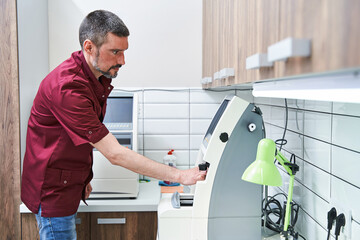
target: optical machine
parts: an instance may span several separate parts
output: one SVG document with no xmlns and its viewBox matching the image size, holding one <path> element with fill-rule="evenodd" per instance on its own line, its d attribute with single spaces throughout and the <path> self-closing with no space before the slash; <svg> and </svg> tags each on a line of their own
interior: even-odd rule
<svg viewBox="0 0 360 240">
<path fill-rule="evenodd" d="M 257 144 L 263 137 L 263 123 L 260 109 L 236 96 L 227 96 L 222 102 L 213 119 L 203 139 L 198 153 L 197 162 L 201 168 L 207 169 L 207 175 L 205 181 L 198 181 L 192 188 L 191 193 L 185 193 L 163 194 L 158 207 L 158 221 L 159 225 L 158 234 L 159 240 L 208 240 L 261 239 L 261 216 L 262 186 L 243 181 L 241 177 L 246 168 L 253 162 L 256 157 Z"/>
</svg>

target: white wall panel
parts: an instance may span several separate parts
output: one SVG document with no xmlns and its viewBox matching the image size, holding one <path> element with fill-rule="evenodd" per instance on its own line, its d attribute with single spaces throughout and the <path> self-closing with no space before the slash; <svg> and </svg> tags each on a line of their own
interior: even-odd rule
<svg viewBox="0 0 360 240">
<path fill-rule="evenodd" d="M 188 119 L 189 117 L 189 104 L 144 104 L 144 118 L 149 119 L 160 118 L 160 119 L 164 118 L 171 119 Z"/>
<path fill-rule="evenodd" d="M 337 115 L 333 115 L 333 117 L 332 142 L 337 145 L 350 149 L 360 152 L 360 143 L 359 139 L 360 133 L 360 118 L 358 117 L 353 117 Z"/>
<path fill-rule="evenodd" d="M 175 134 L 180 135 L 189 134 L 189 120 L 187 119 L 182 119 L 178 120 L 172 119 L 160 119 L 162 120 L 156 119 L 145 119 L 144 122 L 144 134 L 154 134 L 173 135 Z"/>
<path fill-rule="evenodd" d="M 345 180 L 355 185 L 360 188 L 360 176 L 359 172 L 360 160 L 360 154 L 352 151 L 334 146 L 332 146 L 332 173 L 340 178 Z"/>
<path fill-rule="evenodd" d="M 78 40 L 78 28 L 83 18 L 90 12 L 97 9 L 109 10 L 120 16 L 130 30 L 129 43 L 129 48 L 125 53 L 126 64 L 122 67 L 117 78 L 113 80 L 114 87 L 200 87 L 202 50 L 202 0 L 159 0 L 155 1 L 141 0 L 132 1 L 126 0 L 105 0 L 101 1 L 91 0 L 74 0 L 70 1 L 52 0 L 49 3 L 49 11 L 50 68 L 52 69 L 70 56 L 72 52 L 81 49 Z"/>
<path fill-rule="evenodd" d="M 285 137 L 289 143 L 282 147 L 287 151 L 282 151 L 288 159 L 291 153 L 302 156 L 304 160 L 298 159 L 300 170 L 297 174 L 294 189 L 294 200 L 301 204 L 306 212 L 302 211 L 296 227 L 307 239 L 326 239 L 327 212 L 333 207 L 334 202 L 340 203 L 352 211 L 353 216 L 352 227 L 352 239 L 360 238 L 359 228 L 360 208 L 358 201 L 360 197 L 360 186 L 358 170 L 360 166 L 360 146 L 358 141 L 360 120 L 359 115 L 360 104 L 339 103 L 298 100 L 288 100 L 289 114 L 288 130 Z M 276 140 L 282 136 L 285 118 L 284 116 L 285 108 L 283 103 L 284 99 L 255 98 L 254 100 L 263 109 L 266 123 L 267 137 Z M 282 191 L 287 192 L 289 178 L 282 169 L 280 172 L 283 178 Z M 301 129 L 301 119 L 295 114 L 304 114 L 304 127 Z M 278 191 L 272 189 L 271 193 L 274 194 Z"/>
<path fill-rule="evenodd" d="M 187 150 L 189 147 L 189 139 L 188 135 L 145 135 L 144 138 L 144 151 L 149 150 L 164 150 L 170 149 Z"/>
</svg>

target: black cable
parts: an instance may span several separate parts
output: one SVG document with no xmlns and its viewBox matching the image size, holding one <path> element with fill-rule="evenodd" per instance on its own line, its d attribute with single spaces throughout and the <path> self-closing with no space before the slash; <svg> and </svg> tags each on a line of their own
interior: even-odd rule
<svg viewBox="0 0 360 240">
<path fill-rule="evenodd" d="M 306 240 L 306 239 L 303 235 L 299 234 L 299 235 L 302 239 Z"/>
<path fill-rule="evenodd" d="M 334 222 L 337 216 L 337 212 L 334 206 L 328 213 L 327 216 L 328 223 L 327 225 L 328 233 L 327 240 L 331 239 L 330 238 L 330 233 Z"/>
<path fill-rule="evenodd" d="M 335 234 L 337 240 L 339 235 L 340 235 L 340 231 L 341 227 L 345 226 L 346 222 L 345 217 L 346 216 L 343 213 L 339 214 L 336 218 L 335 223 L 336 221 L 335 230 Z"/>
<path fill-rule="evenodd" d="M 268 199 L 263 199 L 263 204 L 262 217 L 266 216 L 265 223 L 266 221 L 266 227 L 272 230 L 273 231 L 280 233 L 283 231 L 283 223 L 285 212 L 285 208 L 282 207 L 280 201 L 275 198 L 280 195 L 284 197 L 285 199 L 287 198 L 286 194 L 282 193 L 278 193 L 273 196 L 268 196 Z M 292 201 L 292 211 L 291 215 L 292 217 L 290 223 L 291 223 L 288 228 L 289 233 L 293 236 L 298 235 L 305 240 L 307 240 L 302 235 L 295 232 L 294 227 L 298 219 L 298 214 L 300 207 L 301 206 L 294 201 Z M 267 200 L 266 202 L 264 201 Z"/>
<path fill-rule="evenodd" d="M 278 139 L 274 142 L 279 146 L 279 151 L 283 150 L 282 149 L 282 146 L 285 145 L 286 145 L 287 141 L 285 138 L 286 130 L 287 132 L 288 118 L 288 108 L 287 99 L 283 99 L 285 100 L 285 125 L 283 135 L 281 139 Z"/>
<path fill-rule="evenodd" d="M 280 232 L 282 231 L 282 227 L 280 224 L 283 218 L 283 209 L 280 203 L 274 196 L 269 199 L 264 206 L 262 216 L 266 216 L 266 227 L 276 232 Z M 274 222 L 272 218 L 270 218 L 270 214 L 275 215 L 273 216 L 277 217 L 277 221 Z"/>
</svg>

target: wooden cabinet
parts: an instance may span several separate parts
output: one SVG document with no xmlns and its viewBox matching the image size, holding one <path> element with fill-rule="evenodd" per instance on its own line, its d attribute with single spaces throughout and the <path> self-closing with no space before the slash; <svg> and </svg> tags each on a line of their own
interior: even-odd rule
<svg viewBox="0 0 360 240">
<path fill-rule="evenodd" d="M 157 212 L 119 212 L 115 213 L 91 213 L 91 239 L 106 239 L 141 240 L 156 240 L 157 228 Z"/>
<path fill-rule="evenodd" d="M 38 228 L 36 220 L 35 215 L 31 213 L 22 213 L 21 216 L 21 239 L 24 240 L 38 240 L 40 239 L 39 235 Z"/>
<path fill-rule="evenodd" d="M 91 233 L 90 229 L 91 225 L 90 226 L 91 213 L 87 213 L 81 212 L 82 213 L 78 213 L 76 217 L 76 225 L 77 239 L 80 240 L 86 240 L 91 239 Z"/>
<path fill-rule="evenodd" d="M 105 212 L 97 213 L 86 213 L 82 212 L 77 214 L 76 222 L 77 238 L 79 240 L 89 240 L 93 239 L 112 240 L 155 240 L 157 232 L 157 212 L 123 212 L 103 213 Z M 38 231 L 37 224 L 34 214 L 30 213 L 21 213 L 22 231 L 22 240 L 31 240 L 40 239 Z"/>
<path fill-rule="evenodd" d="M 22 213 L 21 216 L 21 239 L 24 240 L 38 240 L 40 239 L 38 229 L 37 222 L 34 214 L 30 213 Z M 77 239 L 80 240 L 87 240 L 91 239 L 90 236 L 90 213 L 78 213 L 76 219 L 76 223 Z"/>
<path fill-rule="evenodd" d="M 247 57 L 256 53 L 262 52 L 266 52 L 268 46 L 277 40 L 279 36 L 278 28 L 279 16 L 279 0 L 268 1 L 264 0 L 251 1 L 247 0 L 205 0 L 203 3 L 203 77 L 213 77 L 212 83 L 204 85 L 204 87 L 212 87 L 225 86 L 242 83 L 246 83 L 263 78 L 271 78 L 275 77 L 275 73 L 274 68 L 270 68 L 251 71 L 246 70 L 245 62 Z M 214 73 L 219 71 L 225 68 L 234 68 L 236 76 L 218 80 L 214 80 Z"/>
<path fill-rule="evenodd" d="M 226 68 L 233 68 L 236 60 L 236 26 L 234 26 L 236 13 L 234 7 L 237 1 L 238 0 L 211 0 L 207 1 L 203 1 L 203 57 L 203 66 L 202 73 L 203 77 L 209 77 L 214 78 L 214 73 Z M 234 77 L 229 77 L 224 79 L 213 81 L 209 86 L 229 85 L 234 83 Z"/>
<path fill-rule="evenodd" d="M 332 71 L 360 66 L 360 49 L 357 45 L 360 38 L 360 29 L 357 25 L 360 20 L 360 1 L 356 0 L 339 1 L 335 0 L 320 0 L 316 1 L 296 0 L 258 0 L 254 1 L 250 0 L 203 0 L 203 77 L 213 77 L 214 73 L 225 67 L 235 69 L 235 77 L 231 79 L 225 79 L 214 81 L 210 84 L 202 85 L 207 88 L 252 82 L 262 80 L 293 76 L 302 74 L 317 73 Z M 246 70 L 246 58 L 257 53 L 267 53 L 268 47 L 288 37 L 311 40 L 311 57 L 296 57 L 283 61 L 275 61 L 273 67 Z"/>
<path fill-rule="evenodd" d="M 243 54 L 240 55 L 237 65 L 241 69 L 241 73 L 236 80 L 236 84 L 245 83 L 256 81 L 262 79 L 277 78 L 276 70 L 276 62 L 274 67 L 268 67 L 252 70 L 246 70 L 246 58 L 255 54 L 262 53 L 266 53 L 268 46 L 279 40 L 279 18 L 280 4 L 279 0 L 274 0 L 270 1 L 266 0 L 258 0 L 256 1 L 246 1 L 245 10 L 243 5 L 237 6 L 237 8 L 247 12 L 246 19 L 247 25 L 245 29 L 237 34 L 240 40 L 236 42 L 244 43 L 243 50 Z"/>
<path fill-rule="evenodd" d="M 279 68 L 279 76 L 289 76 L 307 73 L 331 71 L 340 69 L 360 66 L 360 48 L 357 46 L 360 40 L 360 28 L 357 26 L 360 21 L 360 1 L 356 0 L 348 0 L 344 1 L 332 0 L 326 0 L 310 1 L 300 0 L 296 1 L 280 0 L 280 40 L 288 37 L 301 38 L 306 38 L 311 40 L 311 56 L 307 58 L 292 58 L 282 64 L 281 68 Z"/>
</svg>

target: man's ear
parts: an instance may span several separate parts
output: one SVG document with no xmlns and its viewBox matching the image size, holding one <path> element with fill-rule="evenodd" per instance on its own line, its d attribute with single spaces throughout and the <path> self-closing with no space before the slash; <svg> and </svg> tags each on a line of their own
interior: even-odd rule
<svg viewBox="0 0 360 240">
<path fill-rule="evenodd" d="M 86 39 L 83 44 L 83 48 L 85 52 L 91 55 L 94 51 L 95 50 L 94 47 L 95 47 L 91 40 L 87 39 Z"/>
</svg>

